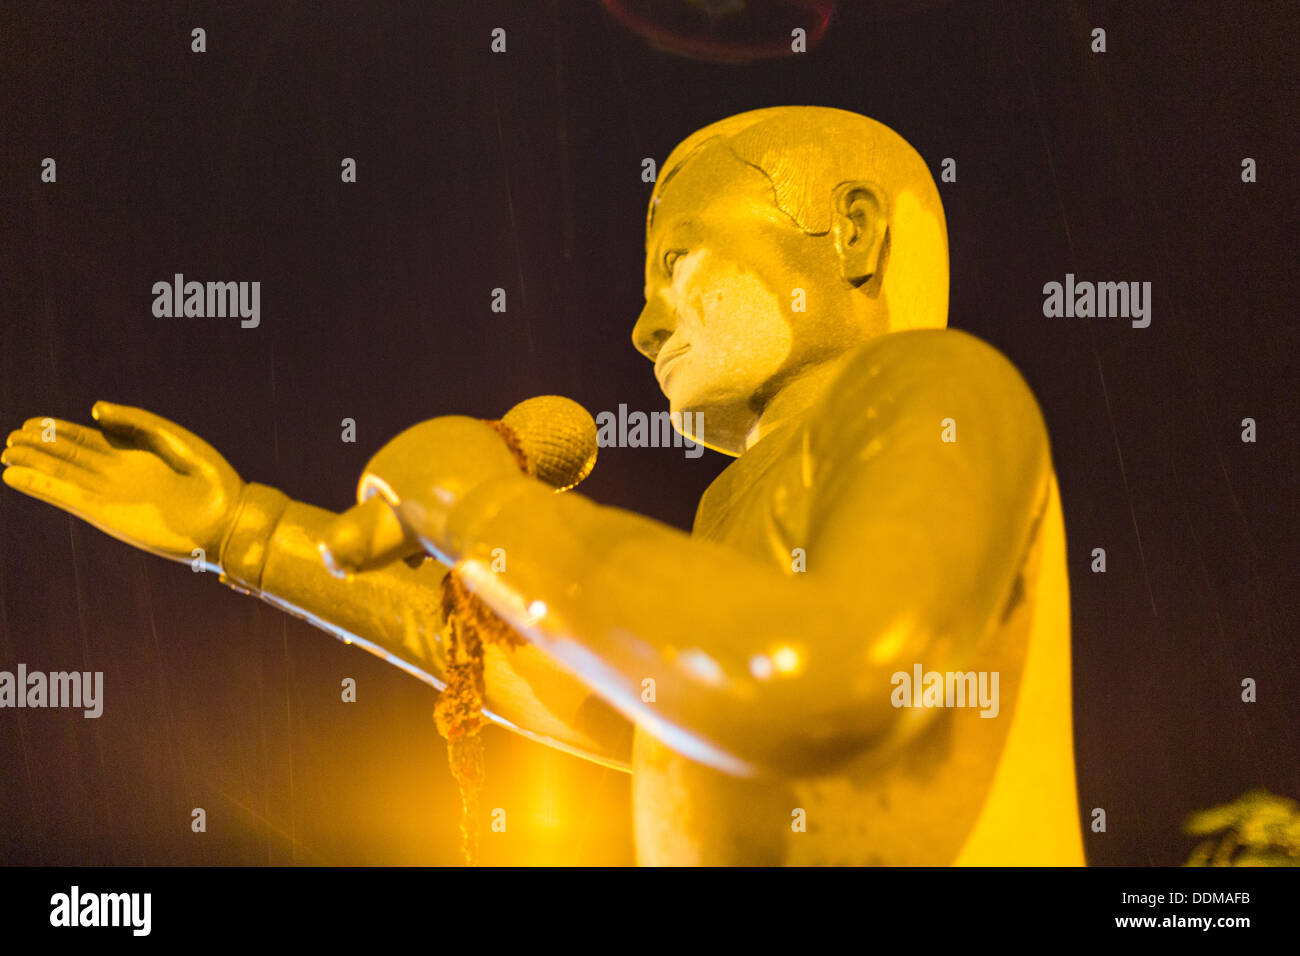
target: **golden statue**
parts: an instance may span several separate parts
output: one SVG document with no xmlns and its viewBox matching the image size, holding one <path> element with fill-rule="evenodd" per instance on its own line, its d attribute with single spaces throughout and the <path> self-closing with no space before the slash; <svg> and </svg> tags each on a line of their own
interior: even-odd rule
<svg viewBox="0 0 1300 956">
<path fill-rule="evenodd" d="M 1073 759 L 1068 595 L 1063 521 L 1044 421 L 1026 382 L 999 352 L 966 333 L 948 330 L 947 230 L 937 189 L 923 159 L 894 131 L 861 115 L 821 107 L 782 107 L 737 114 L 689 136 L 665 161 L 648 205 L 644 309 L 632 333 L 676 413 L 696 441 L 736 458 L 702 496 L 692 534 L 552 488 L 522 472 L 497 427 L 466 418 L 439 418 L 397 437 L 370 463 L 358 497 L 437 561 L 397 561 L 356 509 L 339 516 L 241 479 L 215 450 L 179 426 L 139 409 L 97 403 L 99 430 L 55 421 L 56 441 L 42 442 L 42 418 L 9 435 L 4 482 L 153 553 L 186 563 L 207 554 L 223 579 L 442 686 L 447 666 L 438 592 L 449 564 L 474 594 L 527 640 L 519 648 L 484 647 L 484 710 L 491 719 L 551 745 L 633 773 L 637 860 L 650 864 L 1083 864 Z"/>
</svg>

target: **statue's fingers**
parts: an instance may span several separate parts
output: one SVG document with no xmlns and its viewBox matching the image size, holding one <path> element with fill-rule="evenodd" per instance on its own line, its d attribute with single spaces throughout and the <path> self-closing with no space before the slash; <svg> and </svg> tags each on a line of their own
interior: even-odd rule
<svg viewBox="0 0 1300 956">
<path fill-rule="evenodd" d="M 16 444 L 0 451 L 0 464 L 10 467 L 22 467 L 58 480 L 74 484 L 89 490 L 97 487 L 102 479 L 102 474 L 82 461 L 75 461 L 61 456 L 46 448 L 24 444 Z"/>
<path fill-rule="evenodd" d="M 92 408 L 92 416 L 105 431 L 127 440 L 139 447 L 152 451 L 173 469 L 183 474 L 189 474 L 202 459 L 200 450 L 206 443 L 175 423 L 140 408 L 97 401 Z"/>
<path fill-rule="evenodd" d="M 80 517 L 93 513 L 95 496 L 91 490 L 76 483 L 31 467 L 10 464 L 0 475 L 5 484 L 16 490 Z"/>
<path fill-rule="evenodd" d="M 91 471 L 99 472 L 107 460 L 104 452 L 74 440 L 70 435 L 60 435 L 53 441 L 45 441 L 42 433 L 26 430 L 12 432 L 6 441 L 6 448 L 33 448 L 59 459 L 75 463 Z"/>
<path fill-rule="evenodd" d="M 60 419 L 45 416 L 30 418 L 24 422 L 21 433 L 34 434 L 43 438 L 53 428 L 54 441 L 48 444 L 57 444 L 64 439 L 102 453 L 110 453 L 113 449 L 99 429 L 81 425 Z M 20 433 L 15 431 L 10 438 Z"/>
</svg>

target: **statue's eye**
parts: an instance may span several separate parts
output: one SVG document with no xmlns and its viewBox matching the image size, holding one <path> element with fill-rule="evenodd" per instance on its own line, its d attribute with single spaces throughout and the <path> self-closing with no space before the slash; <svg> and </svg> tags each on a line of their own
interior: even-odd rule
<svg viewBox="0 0 1300 956">
<path fill-rule="evenodd" d="M 681 249 L 672 249 L 664 253 L 663 262 L 665 270 L 668 276 L 672 277 L 675 264 L 678 259 L 685 254 L 686 251 Z"/>
</svg>

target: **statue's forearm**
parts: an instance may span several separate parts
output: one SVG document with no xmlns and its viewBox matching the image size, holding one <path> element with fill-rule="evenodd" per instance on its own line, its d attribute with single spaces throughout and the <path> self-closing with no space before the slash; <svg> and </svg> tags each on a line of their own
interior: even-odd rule
<svg viewBox="0 0 1300 956">
<path fill-rule="evenodd" d="M 440 585 L 447 568 L 430 559 L 415 569 L 401 562 L 341 579 L 329 574 L 316 549 L 323 530 L 336 513 L 293 500 L 268 485 L 249 484 L 240 512 L 221 549 L 222 580 L 349 642 L 371 651 L 441 690 L 445 685 L 445 656 L 441 638 Z M 627 765 L 622 721 L 603 708 L 593 707 L 588 690 L 532 647 L 491 653 L 486 662 L 487 705 L 491 719 L 543 742 L 587 758 L 620 767 Z M 610 726 L 612 716 L 620 726 Z"/>
<path fill-rule="evenodd" d="M 464 579 L 490 606 L 537 645 L 572 669 L 616 707 L 683 754 L 729 772 L 746 775 L 764 768 L 796 773 L 886 741 L 897 725 L 897 712 L 890 707 L 888 675 L 896 654 L 913 652 L 912 637 L 889 632 L 890 601 L 864 602 L 860 591 L 828 587 L 808 575 L 786 574 L 721 545 L 697 539 L 648 518 L 594 503 L 576 494 L 556 495 L 526 479 L 504 479 L 473 492 L 452 513 L 449 531 Z M 863 651 L 877 646 L 877 638 L 898 644 L 875 665 Z M 490 570 L 496 549 L 503 549 L 506 571 Z"/>
</svg>

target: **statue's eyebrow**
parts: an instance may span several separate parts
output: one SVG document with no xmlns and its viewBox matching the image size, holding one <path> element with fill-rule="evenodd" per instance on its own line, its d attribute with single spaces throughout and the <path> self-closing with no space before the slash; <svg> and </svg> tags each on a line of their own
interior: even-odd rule
<svg viewBox="0 0 1300 956">
<path fill-rule="evenodd" d="M 682 243 L 688 243 L 694 239 L 699 223 L 696 219 L 691 218 L 675 220 L 662 228 L 652 244 L 647 241 L 647 251 L 654 259 L 657 265 L 660 258 L 671 248 L 680 248 Z"/>
<path fill-rule="evenodd" d="M 656 233 L 651 230 L 647 230 L 646 249 L 648 254 L 662 255 L 670 239 L 692 240 L 700 224 L 696 218 L 680 218 L 669 222 Z"/>
</svg>

